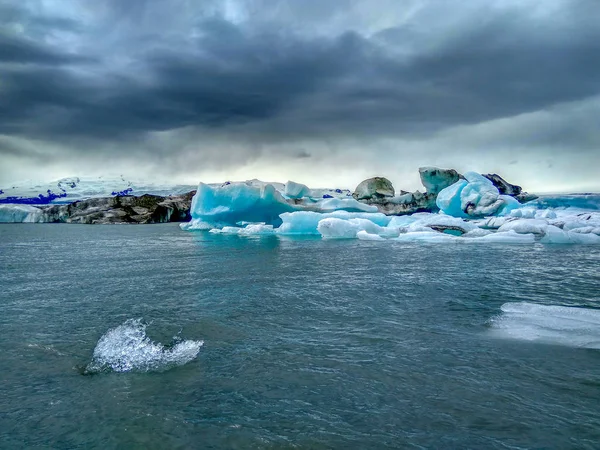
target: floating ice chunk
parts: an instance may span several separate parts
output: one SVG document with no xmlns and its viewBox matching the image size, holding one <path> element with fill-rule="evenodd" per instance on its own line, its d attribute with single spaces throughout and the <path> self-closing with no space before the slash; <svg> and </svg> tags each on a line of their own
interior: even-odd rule
<svg viewBox="0 0 600 450">
<path fill-rule="evenodd" d="M 503 202 L 503 206 L 500 207 L 497 213 L 498 216 L 505 216 L 511 214 L 515 210 L 521 207 L 521 203 L 512 196 L 504 195 L 499 195 L 499 199 Z"/>
<path fill-rule="evenodd" d="M 545 230 L 545 234 L 540 241 L 541 242 L 547 244 L 571 244 L 575 242 L 570 238 L 569 233 L 555 226 L 548 225 Z"/>
<path fill-rule="evenodd" d="M 432 213 L 416 213 L 409 215 L 397 216 L 393 216 L 389 222 L 388 227 L 392 228 L 396 228 L 407 227 L 415 222 L 421 221 L 433 215 Z"/>
<path fill-rule="evenodd" d="M 371 234 L 364 230 L 360 230 L 356 235 L 356 236 L 359 240 L 376 241 L 381 241 L 385 240 L 385 239 L 377 234 Z"/>
<path fill-rule="evenodd" d="M 514 231 L 514 232 L 522 234 L 527 234 L 531 233 L 539 235 L 543 235 L 548 227 L 548 222 L 543 219 L 516 219 L 518 220 L 511 221 L 504 224 L 498 229 L 498 232 Z"/>
<path fill-rule="evenodd" d="M 427 227 L 433 229 L 432 227 L 443 228 L 454 228 L 461 229 L 464 233 L 478 228 L 476 224 L 464 220 L 460 218 L 450 216 L 442 214 L 429 214 L 421 216 L 418 220 L 411 223 L 408 227 L 408 231 L 427 231 L 422 228 Z M 438 229 L 437 231 L 442 231 Z"/>
<path fill-rule="evenodd" d="M 466 242 L 493 243 L 512 244 L 531 244 L 535 242 L 535 236 L 532 234 L 520 234 L 512 230 L 505 232 L 499 232 L 493 233 L 480 237 L 473 239 L 465 239 Z"/>
<path fill-rule="evenodd" d="M 462 238 L 451 235 L 430 230 L 431 231 L 418 231 L 401 234 L 394 240 L 402 242 L 423 241 L 433 243 L 459 242 Z"/>
<path fill-rule="evenodd" d="M 516 209 L 511 211 L 509 215 L 512 217 L 517 218 L 532 219 L 536 217 L 536 210 L 531 208 L 519 208 L 521 209 Z"/>
<path fill-rule="evenodd" d="M 220 228 L 214 228 L 210 230 L 210 233 L 217 234 L 239 234 L 239 232 L 243 229 L 240 227 L 225 226 L 225 227 L 218 229 Z"/>
<path fill-rule="evenodd" d="M 462 236 L 464 238 L 478 238 L 490 235 L 492 232 L 488 230 L 480 228 L 476 228 L 474 229 L 469 231 Z"/>
<path fill-rule="evenodd" d="M 540 210 L 536 212 L 535 217 L 535 218 L 548 219 L 556 219 L 557 217 L 556 213 L 551 209 L 548 209 L 544 210 Z"/>
<path fill-rule="evenodd" d="M 179 224 L 180 228 L 184 231 L 212 231 L 215 225 L 211 223 L 205 222 L 199 219 L 193 219 L 189 222 Z"/>
<path fill-rule="evenodd" d="M 239 230 L 238 235 L 269 235 L 274 234 L 275 231 L 273 225 L 261 224 L 251 224 Z"/>
<path fill-rule="evenodd" d="M 317 228 L 319 221 L 329 218 L 335 218 L 347 220 L 355 218 L 359 218 L 366 219 L 379 226 L 386 227 L 392 218 L 381 213 L 358 213 L 354 212 L 338 211 L 330 213 L 321 213 L 309 211 L 299 211 L 297 212 L 281 214 L 282 225 L 276 229 L 276 233 L 284 235 L 319 235 Z"/>
<path fill-rule="evenodd" d="M 596 228 L 600 227 L 600 213 L 594 212 L 587 212 L 585 213 L 581 213 L 574 216 L 564 216 L 560 219 L 564 221 L 563 229 L 571 231 L 581 228 L 587 228 L 591 227 Z"/>
<path fill-rule="evenodd" d="M 369 205 L 360 202 L 352 198 L 331 198 L 318 201 L 315 206 L 322 212 L 344 211 L 353 212 L 361 212 L 378 213 L 378 208 L 374 205 Z"/>
<path fill-rule="evenodd" d="M 488 218 L 482 219 L 474 223 L 483 228 L 492 229 L 497 229 L 506 223 L 514 219 L 506 217 L 497 217 L 493 216 Z"/>
<path fill-rule="evenodd" d="M 577 233 L 574 231 L 570 231 L 568 236 L 572 239 L 573 243 L 580 244 L 592 245 L 596 245 L 600 244 L 600 236 L 596 234 L 592 233 L 586 233 L 588 234 L 581 233 Z"/>
<path fill-rule="evenodd" d="M 233 183 L 217 187 L 213 187 L 200 182 L 197 192 L 193 197 L 191 209 L 192 223 L 188 229 L 198 229 L 201 224 L 208 223 L 217 226 L 235 225 L 238 221 L 263 222 L 271 224 L 280 224 L 279 214 L 294 210 L 294 207 L 287 203 L 281 194 L 270 184 L 256 186 L 245 183 Z"/>
<path fill-rule="evenodd" d="M 42 210 L 33 206 L 16 204 L 0 204 L 0 223 L 37 223 L 44 222 L 44 216 Z"/>
<path fill-rule="evenodd" d="M 383 235 L 391 233 L 387 228 L 377 225 L 368 219 L 360 218 L 353 218 L 345 220 L 338 218 L 327 218 L 319 221 L 317 228 L 318 232 L 325 238 L 356 238 L 359 231 L 365 231 L 370 234 Z"/>
<path fill-rule="evenodd" d="M 225 234 L 245 236 L 258 235 L 265 235 L 274 234 L 275 230 L 273 226 L 260 223 L 258 224 L 250 224 L 245 227 L 237 227 L 227 226 L 220 228 L 214 228 L 210 230 L 210 233 L 219 234 Z"/>
<path fill-rule="evenodd" d="M 122 324 L 106 332 L 99 340 L 94 350 L 92 360 L 87 366 L 84 373 L 95 373 L 108 371 L 121 372 L 127 372 L 136 371 L 140 372 L 161 371 L 167 370 L 173 367 L 185 364 L 196 358 L 204 341 L 181 340 L 175 339 L 172 346 L 166 347 L 159 343 L 152 342 L 145 332 L 147 325 L 138 320 L 129 319 Z"/>
<path fill-rule="evenodd" d="M 587 234 L 591 233 L 595 234 L 599 234 L 598 232 L 600 229 L 592 227 L 593 226 L 585 226 L 583 227 L 578 227 L 571 230 L 570 231 L 574 233 Z"/>
<path fill-rule="evenodd" d="M 461 203 L 461 194 L 463 190 L 468 184 L 468 180 L 459 180 L 459 181 L 439 192 L 436 200 L 436 204 L 441 211 L 448 215 L 456 217 L 467 217 L 462 208 Z"/>
<path fill-rule="evenodd" d="M 317 231 L 325 238 L 343 238 L 347 239 L 351 238 L 355 238 L 360 229 L 357 225 L 346 220 L 335 218 L 326 218 L 318 222 Z"/>
<path fill-rule="evenodd" d="M 542 243 L 551 244 L 580 244 L 595 245 L 600 244 L 600 236 L 593 233 L 578 233 L 577 230 L 571 231 L 565 231 L 553 226 L 548 226 L 545 236 L 541 240 Z"/>
<path fill-rule="evenodd" d="M 501 308 L 502 314 L 491 320 L 492 334 L 498 337 L 534 342 L 563 345 L 572 347 L 600 349 L 600 309 L 540 305 L 526 302 L 520 303 L 504 303 Z"/>
<path fill-rule="evenodd" d="M 311 197 L 311 190 L 306 185 L 298 183 L 292 181 L 288 181 L 285 186 L 285 190 L 284 193 L 288 198 L 297 199 L 305 197 Z"/>
</svg>

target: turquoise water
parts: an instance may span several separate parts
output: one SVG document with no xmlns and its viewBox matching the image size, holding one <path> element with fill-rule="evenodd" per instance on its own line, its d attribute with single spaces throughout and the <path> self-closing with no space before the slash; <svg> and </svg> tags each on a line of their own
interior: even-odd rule
<svg viewBox="0 0 600 450">
<path fill-rule="evenodd" d="M 28 225 L 0 225 L 0 448 L 112 449 L 257 448 L 597 448 L 600 441 L 600 249 L 588 246 L 486 246 L 271 238 L 252 238 L 181 232 L 176 225 L 120 226 Z M 119 364 L 94 365 L 94 353 L 103 343 L 146 360 L 130 369 Z M 127 341 L 128 332 L 141 340 Z M 577 308 L 548 308 L 546 304 Z"/>
</svg>

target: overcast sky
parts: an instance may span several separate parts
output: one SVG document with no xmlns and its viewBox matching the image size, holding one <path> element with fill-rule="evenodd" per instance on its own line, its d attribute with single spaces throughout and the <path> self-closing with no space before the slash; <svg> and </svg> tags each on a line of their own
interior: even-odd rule
<svg viewBox="0 0 600 450">
<path fill-rule="evenodd" d="M 255 178 L 274 181 L 296 180 L 317 187 L 354 187 L 364 178 L 377 175 L 389 177 L 397 188 L 418 189 L 418 166 L 428 165 L 497 173 L 531 191 L 600 191 L 600 0 L 196 0 L 0 0 L 0 184 L 27 179 L 49 180 L 65 176 L 123 174 L 130 178 L 194 183 Z"/>
</svg>

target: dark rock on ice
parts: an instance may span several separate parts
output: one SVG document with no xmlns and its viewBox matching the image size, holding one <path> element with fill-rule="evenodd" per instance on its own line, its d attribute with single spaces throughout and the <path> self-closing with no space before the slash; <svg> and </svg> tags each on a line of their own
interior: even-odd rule
<svg viewBox="0 0 600 450">
<path fill-rule="evenodd" d="M 195 191 L 183 195 L 163 197 L 147 194 L 138 197 L 132 196 L 121 196 L 97 198 L 75 202 L 67 205 L 54 205 L 43 209 L 48 222 L 53 222 L 89 224 L 136 223 L 142 223 L 146 224 L 187 221 L 191 219 L 190 213 L 191 201 Z"/>
<path fill-rule="evenodd" d="M 463 177 L 454 169 L 442 169 L 435 167 L 419 167 L 419 173 L 423 187 L 424 185 L 428 193 L 437 195 L 442 190 L 457 182 L 457 181 Z"/>
<path fill-rule="evenodd" d="M 534 200 L 538 198 L 536 195 L 523 192 L 522 187 L 517 185 L 512 184 L 503 179 L 500 175 L 496 174 L 483 174 L 484 177 L 491 181 L 498 190 L 500 194 L 504 195 L 508 195 L 513 197 L 521 203 L 523 203 Z"/>
<path fill-rule="evenodd" d="M 379 199 L 389 197 L 394 197 L 395 191 L 391 181 L 383 177 L 375 177 L 363 181 L 358 185 L 355 191 L 352 195 L 356 200 L 362 200 Z"/>
</svg>

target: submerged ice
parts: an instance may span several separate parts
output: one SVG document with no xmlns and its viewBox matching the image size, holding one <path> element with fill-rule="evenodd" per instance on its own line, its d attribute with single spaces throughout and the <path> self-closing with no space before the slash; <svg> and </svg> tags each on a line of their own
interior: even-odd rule
<svg viewBox="0 0 600 450">
<path fill-rule="evenodd" d="M 184 340 L 174 339 L 173 345 L 167 346 L 153 342 L 146 334 L 146 325 L 139 319 L 130 319 L 122 324 L 106 332 L 99 340 L 93 352 L 92 360 L 86 367 L 84 373 L 90 374 L 108 371 L 119 372 L 143 372 L 164 371 L 177 366 L 183 365 L 195 359 L 203 345 L 203 341 Z"/>
<path fill-rule="evenodd" d="M 600 309 L 544 305 L 525 302 L 520 303 L 505 303 L 501 308 L 502 313 L 491 320 L 492 334 L 497 337 L 533 342 L 537 342 L 583 348 L 600 349 Z"/>
</svg>

